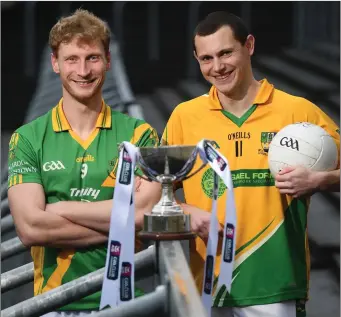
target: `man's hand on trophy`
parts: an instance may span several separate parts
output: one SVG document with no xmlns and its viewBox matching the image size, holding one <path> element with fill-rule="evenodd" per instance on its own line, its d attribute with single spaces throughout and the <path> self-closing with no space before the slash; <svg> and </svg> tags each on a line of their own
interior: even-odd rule
<svg viewBox="0 0 341 317">
<path fill-rule="evenodd" d="M 183 204 L 181 204 L 182 209 L 183 207 L 184 212 L 190 214 L 191 216 L 191 230 L 196 233 L 203 239 L 209 238 L 208 237 L 209 232 L 211 217 L 211 213 L 208 212 L 191 205 Z M 219 223 L 219 234 L 221 235 L 223 232 L 223 228 Z"/>
</svg>

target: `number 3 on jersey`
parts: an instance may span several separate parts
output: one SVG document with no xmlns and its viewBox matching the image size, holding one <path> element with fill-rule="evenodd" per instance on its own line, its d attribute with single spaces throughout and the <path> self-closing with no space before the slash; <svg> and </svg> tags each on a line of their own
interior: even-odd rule
<svg viewBox="0 0 341 317">
<path fill-rule="evenodd" d="M 87 174 L 88 170 L 88 165 L 85 163 L 83 163 L 81 167 L 81 176 L 82 180 Z"/>
</svg>

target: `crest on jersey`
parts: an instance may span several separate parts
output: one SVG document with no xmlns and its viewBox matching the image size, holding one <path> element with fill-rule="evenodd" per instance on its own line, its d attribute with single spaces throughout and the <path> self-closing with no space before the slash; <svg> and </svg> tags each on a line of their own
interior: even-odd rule
<svg viewBox="0 0 341 317">
<path fill-rule="evenodd" d="M 18 143 L 19 138 L 19 134 L 17 133 L 13 133 L 10 140 L 9 145 L 9 159 L 11 159 L 11 160 L 15 158 L 15 155 Z"/>
<path fill-rule="evenodd" d="M 155 147 L 159 144 L 158 143 L 159 138 L 157 133 L 153 128 L 152 130 L 149 137 L 151 145 Z"/>
<path fill-rule="evenodd" d="M 115 187 L 116 179 L 116 175 L 118 167 L 118 157 L 115 157 L 109 161 L 109 168 L 107 171 L 108 175 L 106 179 L 104 181 L 101 186 L 104 187 Z"/>
<path fill-rule="evenodd" d="M 261 132 L 261 146 L 262 148 L 258 150 L 258 154 L 267 155 L 268 153 L 270 144 L 272 140 L 276 134 L 276 132 Z"/>
</svg>

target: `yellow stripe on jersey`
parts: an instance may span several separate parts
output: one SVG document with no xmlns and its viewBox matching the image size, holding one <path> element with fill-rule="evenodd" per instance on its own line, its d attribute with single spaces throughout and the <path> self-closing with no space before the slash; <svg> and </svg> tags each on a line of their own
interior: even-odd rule
<svg viewBox="0 0 341 317">
<path fill-rule="evenodd" d="M 45 247 L 34 246 L 32 247 L 31 248 L 31 255 L 33 259 L 34 263 L 34 296 L 41 294 L 41 291 L 44 280 L 43 271 L 44 255 Z"/>
<path fill-rule="evenodd" d="M 69 131 L 71 137 L 75 139 L 85 150 L 89 147 L 98 134 L 100 130 L 100 128 L 110 128 L 111 126 L 111 110 L 109 106 L 104 103 L 104 101 L 102 101 L 102 106 L 101 111 L 97 119 L 96 123 L 96 127 L 92 132 L 89 137 L 85 140 L 82 140 L 74 131 L 70 130 Z"/>
<path fill-rule="evenodd" d="M 71 127 L 67 119 L 63 110 L 63 98 L 62 98 L 59 103 L 57 107 L 57 111 L 58 117 L 60 121 L 61 129 L 61 131 L 64 131 L 71 130 Z"/>
<path fill-rule="evenodd" d="M 274 222 L 271 224 L 272 231 L 261 240 L 254 244 L 245 251 L 245 250 L 239 254 L 235 256 L 235 259 L 234 270 L 263 245 L 273 236 L 283 223 L 284 222 L 284 218 L 283 217 L 280 221 Z"/>
<path fill-rule="evenodd" d="M 57 112 L 57 107 L 54 107 L 52 110 L 52 126 L 54 131 L 56 132 L 60 132 L 61 130 L 61 128 L 58 123 Z"/>
<path fill-rule="evenodd" d="M 254 246 L 259 239 L 265 236 L 263 235 L 270 231 L 271 231 L 273 223 L 274 223 L 275 219 L 275 217 L 267 226 L 260 231 L 251 239 L 239 248 L 236 251 L 236 258 L 240 256 Z"/>
<path fill-rule="evenodd" d="M 59 253 L 57 259 L 57 267 L 48 280 L 45 287 L 43 288 L 42 293 L 43 293 L 59 286 L 62 285 L 62 280 L 65 274 L 70 266 L 72 259 L 75 254 L 75 250 L 73 249 L 68 249 L 70 250 L 65 250 Z"/>
<path fill-rule="evenodd" d="M 63 98 L 61 98 L 57 106 L 55 106 L 52 110 L 52 122 L 53 130 L 56 132 L 67 131 L 71 131 L 72 129 L 67 119 L 63 110 Z M 107 105 L 105 103 L 103 99 L 102 98 L 102 103 L 101 110 L 96 121 L 96 128 L 111 128 L 111 108 Z"/>
<path fill-rule="evenodd" d="M 101 128 L 111 128 L 112 121 L 111 118 L 111 108 L 102 101 L 102 108 L 100 113 L 96 122 L 96 127 Z"/>
<path fill-rule="evenodd" d="M 143 124 L 139 126 L 134 130 L 134 134 L 129 143 L 136 144 L 146 131 L 149 127 L 150 129 L 150 125 L 146 123 Z"/>
<path fill-rule="evenodd" d="M 9 181 L 8 184 L 8 188 L 12 187 L 14 185 L 18 184 L 22 184 L 23 182 L 23 175 L 21 174 L 17 174 L 12 176 L 11 176 L 8 181 Z"/>
</svg>

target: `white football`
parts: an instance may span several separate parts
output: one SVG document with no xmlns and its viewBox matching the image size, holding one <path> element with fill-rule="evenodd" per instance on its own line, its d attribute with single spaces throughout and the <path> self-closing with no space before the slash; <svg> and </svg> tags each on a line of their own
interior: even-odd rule
<svg viewBox="0 0 341 317">
<path fill-rule="evenodd" d="M 279 131 L 272 140 L 269 146 L 268 157 L 269 167 L 273 176 L 277 174 L 282 168 L 290 166 L 302 166 L 317 171 L 326 171 L 333 170 L 337 167 L 338 157 L 338 152 L 336 144 L 332 137 L 322 128 L 313 124 L 305 122 L 299 122 L 297 123 L 288 125 Z"/>
</svg>

